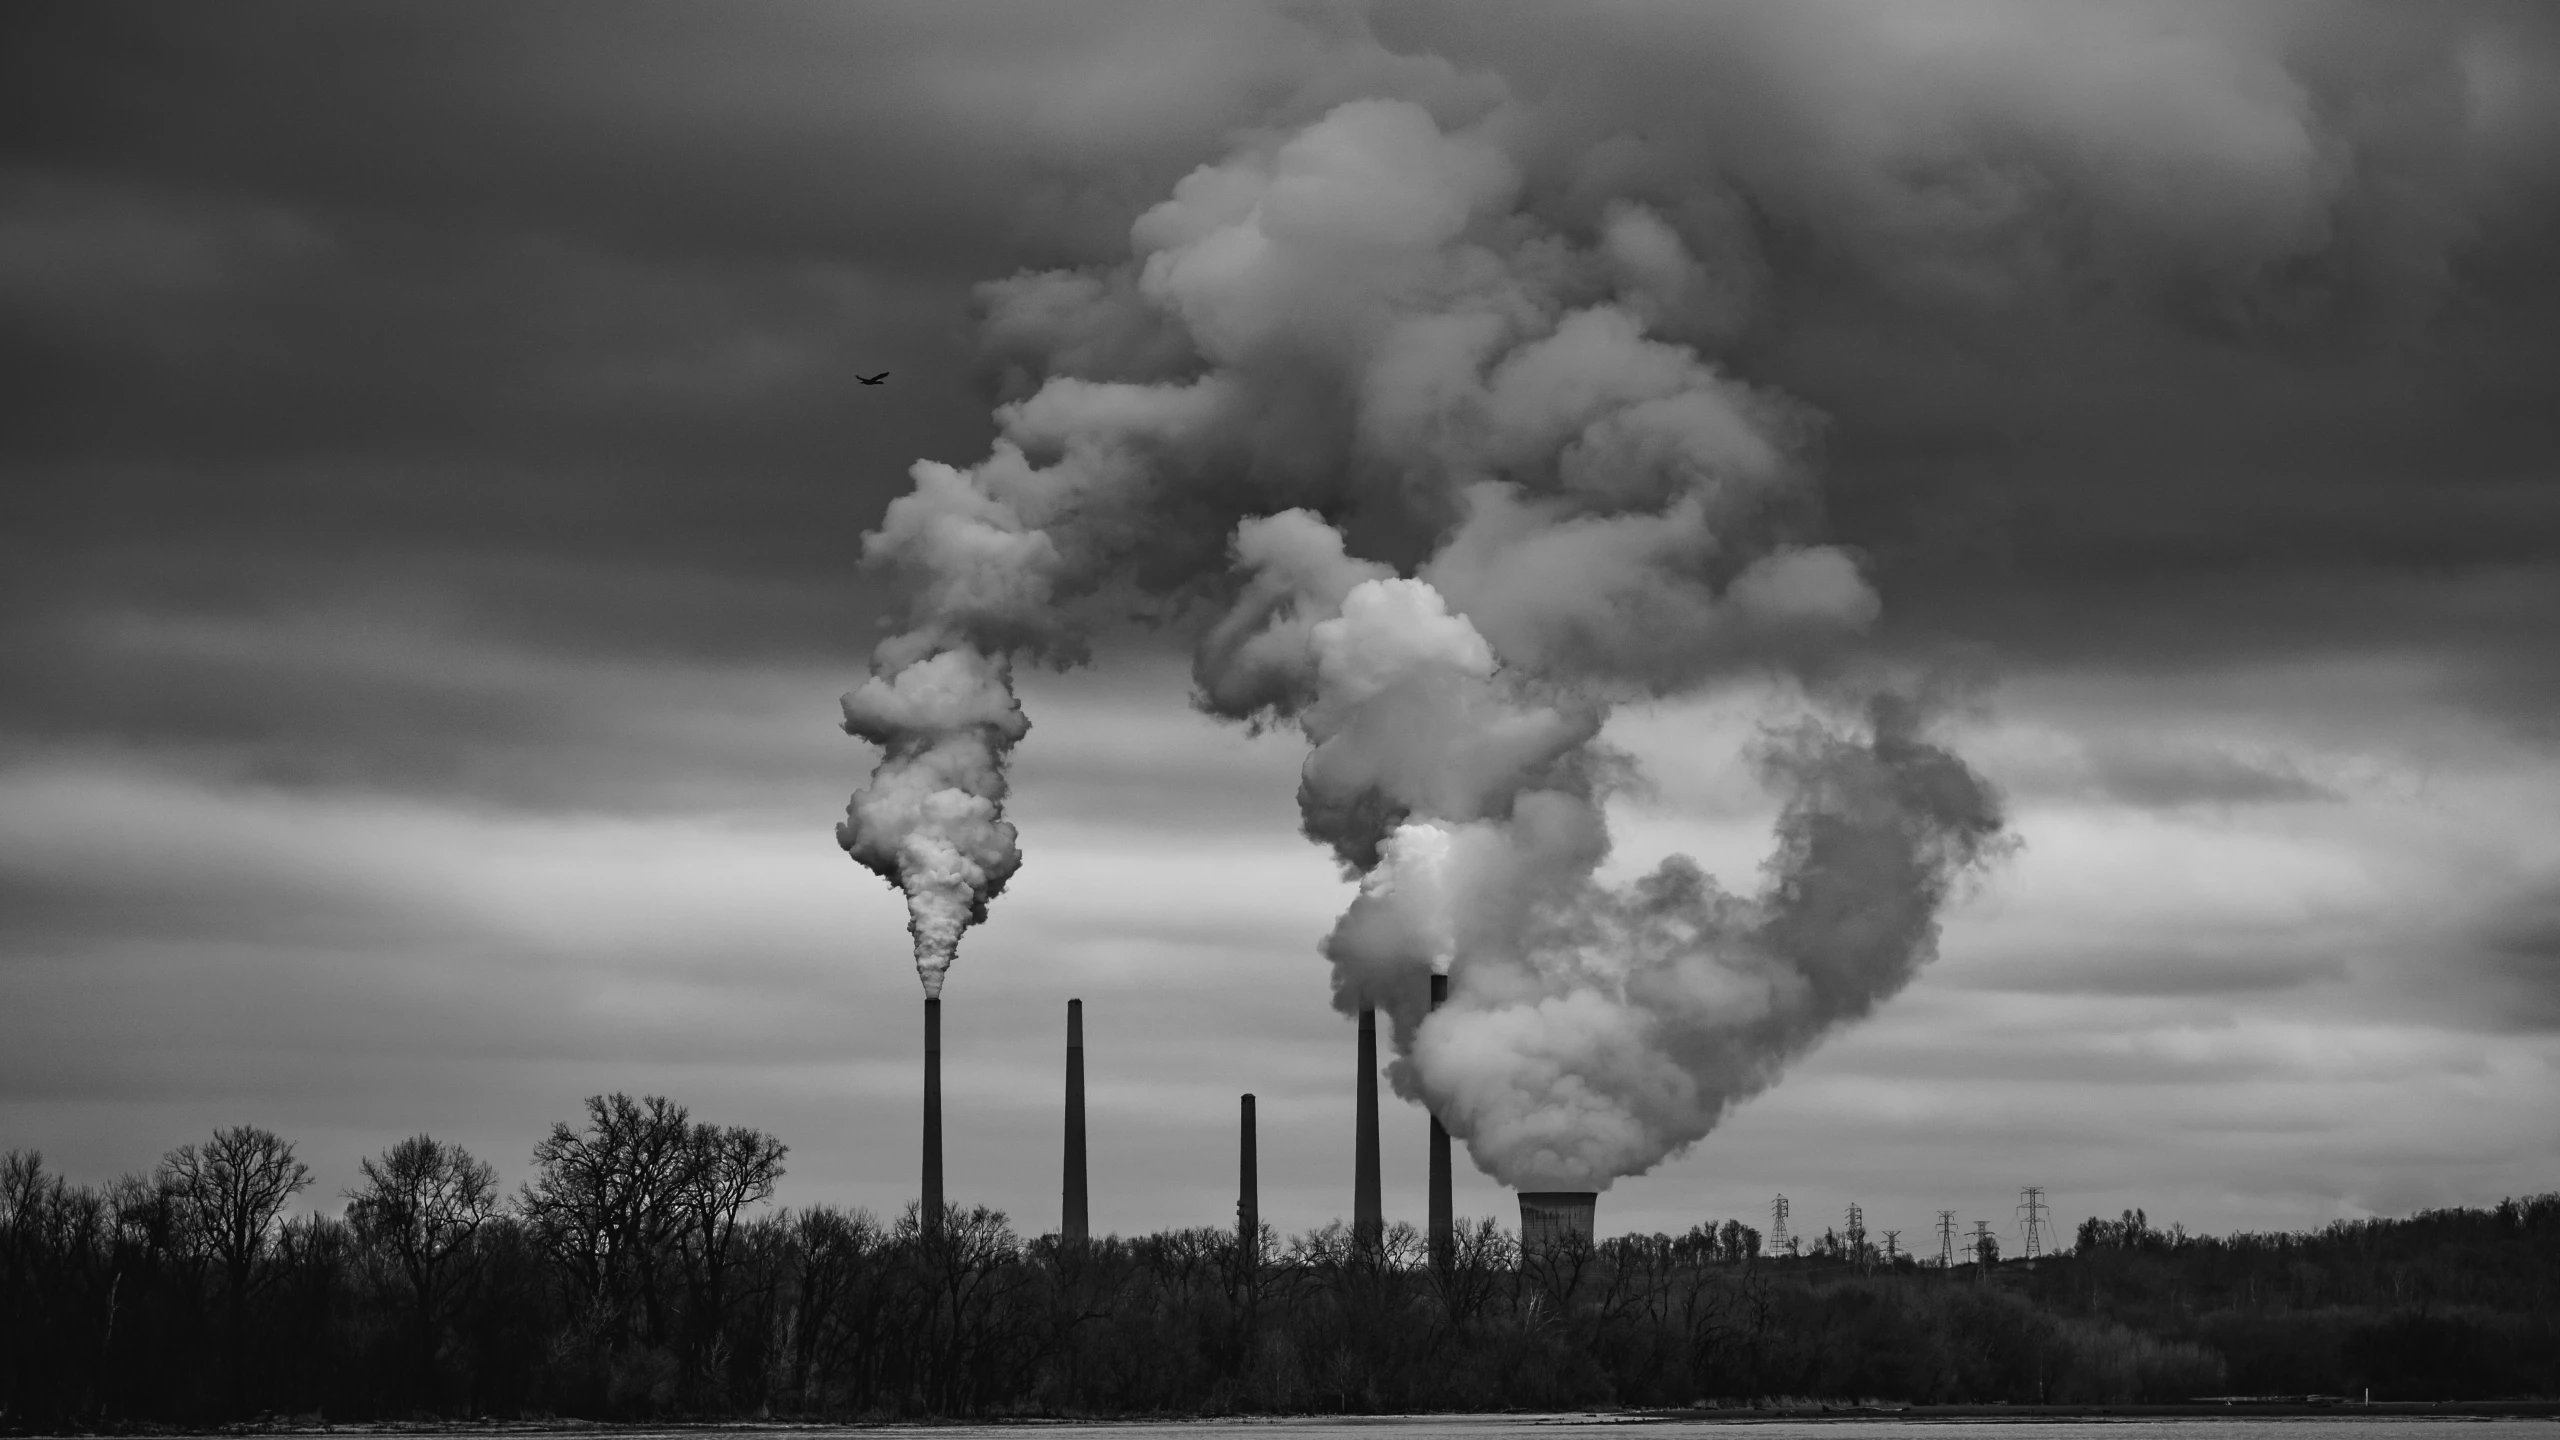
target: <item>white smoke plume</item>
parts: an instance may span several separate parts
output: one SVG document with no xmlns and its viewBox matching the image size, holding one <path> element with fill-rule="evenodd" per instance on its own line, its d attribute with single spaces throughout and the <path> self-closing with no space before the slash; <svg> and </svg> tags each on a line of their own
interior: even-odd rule
<svg viewBox="0 0 2560 1440">
<path fill-rule="evenodd" d="M 1549 792 L 1523 797 L 1509 821 L 1463 827 L 1448 838 L 1442 882 L 1459 962 L 1448 1006 L 1414 1017 L 1397 1088 L 1430 1104 L 1486 1171 L 1521 1189 L 1595 1190 L 1647 1169 L 1705 1135 L 1733 1104 L 1765 1088 L 1788 1060 L 1903 987 L 1935 953 L 1938 910 L 1967 873 L 2001 846 L 1999 802 L 1958 758 L 1921 738 L 1914 707 L 1890 695 L 1874 702 L 1860 734 L 1807 725 L 1773 739 L 1760 759 L 1787 799 L 1759 893 L 1747 900 L 1727 893 L 1682 855 L 1629 885 L 1612 889 L 1592 877 L 1608 845 L 1598 809 L 1586 796 Z"/>
<path fill-rule="evenodd" d="M 1020 864 L 1015 828 L 1002 818 L 1006 756 L 1029 726 L 1011 689 L 1008 659 L 962 645 L 874 675 L 842 700 L 846 731 L 883 746 L 884 755 L 869 784 L 855 794 L 837 831 L 839 842 L 855 859 L 905 891 L 916 965 L 927 995 L 939 995 L 964 929 L 977 922 Z"/>
<path fill-rule="evenodd" d="M 1764 766 L 1788 801 L 1766 887 L 1749 902 L 1723 893 L 1681 857 L 1625 892 L 1594 880 L 1609 847 L 1602 803 L 1628 763 L 1597 739 L 1613 703 L 1681 692 L 1746 670 L 1835 669 L 1880 605 L 1851 553 L 1818 543 L 1803 408 L 1730 376 L 1674 336 L 1714 333 L 1733 291 L 1667 215 L 1620 197 L 1570 216 L 1545 213 L 1510 148 L 1519 117 L 1506 105 L 1461 125 L 1399 100 L 1357 100 L 1195 171 L 1133 226 L 1131 261 L 1104 272 L 1027 275 L 986 287 L 990 335 L 1011 364 L 1046 377 L 1000 409 L 994 453 L 968 472 L 928 463 L 867 544 L 867 560 L 909 574 L 907 627 L 875 655 L 873 679 L 846 699 L 847 726 L 886 752 L 840 834 L 849 851 L 905 888 L 928 986 L 1019 860 L 1002 812 L 1004 760 L 1026 725 L 1010 691 L 1008 656 L 1074 659 L 1079 599 L 1121 583 L 1220 604 L 1195 653 L 1196 701 L 1215 715 L 1303 731 L 1302 823 L 1363 885 L 1328 943 L 1337 1006 L 1390 1014 L 1399 1090 L 1432 1103 L 1489 1173 L 1532 1188 L 1601 1188 L 1690 1144 L 1821 1035 L 1895 991 L 1932 952 L 1939 904 L 1998 839 L 1998 805 L 1959 760 L 1923 741 L 1910 707 L 1879 699 L 1853 739 L 1811 729 L 1772 743 Z M 1451 1004 L 1426 1019 L 1427 977 L 1451 974 Z"/>
</svg>

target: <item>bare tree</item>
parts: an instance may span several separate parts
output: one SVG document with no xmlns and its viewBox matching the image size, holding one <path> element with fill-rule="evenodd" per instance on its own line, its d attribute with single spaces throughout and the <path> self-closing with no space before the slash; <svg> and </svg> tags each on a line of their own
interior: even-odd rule
<svg viewBox="0 0 2560 1440">
<path fill-rule="evenodd" d="M 311 1184 L 309 1169 L 295 1157 L 293 1145 L 261 1127 L 239 1126 L 217 1131 L 204 1146 L 183 1145 L 163 1158 L 156 1180 L 174 1201 L 178 1219 L 199 1248 L 218 1263 L 224 1280 L 234 1407 L 243 1399 L 244 1322 L 249 1293 L 267 1277 L 261 1263 L 271 1248 L 290 1198 Z"/>
<path fill-rule="evenodd" d="M 440 1328 L 474 1236 L 498 1209 L 495 1169 L 458 1146 L 444 1144 L 422 1134 L 397 1143 L 379 1157 L 362 1160 L 363 1185 L 349 1192 L 347 1219 L 361 1241 L 395 1257 L 407 1284 L 415 1329 L 417 1380 L 421 1402 L 432 1407 L 435 1401 L 436 1356 L 440 1347 Z"/>
<path fill-rule="evenodd" d="M 689 1294 L 688 1324 L 697 1363 L 722 1352 L 730 1307 L 730 1270 L 742 1210 L 771 1200 L 788 1148 L 769 1133 L 743 1126 L 722 1127 L 705 1123 L 692 1127 L 675 1189 L 675 1204 L 680 1216 L 676 1239 L 684 1265 Z"/>
<path fill-rule="evenodd" d="M 640 1100 L 618 1093 L 586 1100 L 589 1125 L 583 1132 L 559 1122 L 534 1151 L 536 1173 L 519 1194 L 519 1209 L 576 1287 L 573 1300 L 580 1317 L 616 1341 L 629 1333 L 636 1308 L 643 1340 L 654 1346 L 666 1340 L 668 1305 L 661 1268 L 683 1219 L 679 1192 L 690 1161 L 691 1127 L 686 1109 L 660 1096 Z"/>
</svg>

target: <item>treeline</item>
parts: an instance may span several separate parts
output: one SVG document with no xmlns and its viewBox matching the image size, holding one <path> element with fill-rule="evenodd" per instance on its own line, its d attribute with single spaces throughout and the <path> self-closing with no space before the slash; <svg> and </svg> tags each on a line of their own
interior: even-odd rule
<svg viewBox="0 0 2560 1440">
<path fill-rule="evenodd" d="M 2154 1229 L 2140 1212 L 2084 1223 L 2070 1255 L 1936 1269 L 1828 1235 L 1807 1255 L 1763 1255 L 1758 1233 L 1734 1221 L 1525 1255 L 1495 1222 L 1470 1222 L 1438 1266 L 1410 1226 L 1359 1247 L 1339 1225 L 1246 1250 L 1231 1229 L 1196 1229 L 1071 1247 L 1016 1235 L 999 1212 L 954 1209 L 939 1228 L 831 1208 L 771 1209 L 786 1150 L 762 1131 L 697 1123 L 669 1101 L 612 1095 L 535 1147 L 533 1177 L 509 1196 L 487 1163 L 422 1135 L 367 1161 L 339 1216 L 287 1213 L 310 1179 L 288 1141 L 253 1127 L 225 1130 L 103 1190 L 69 1184 L 26 1151 L 0 1157 L 0 1427 L 24 1429 L 320 1415 L 332 1420 L 434 1416 L 666 1418 L 1400 1411 L 1679 1405 L 1783 1396 L 1950 1402 L 2130 1403 L 2222 1394 L 2361 1394 L 2398 1400 L 2560 1395 L 2560 1195 L 2294 1234 L 2207 1238 Z"/>
</svg>

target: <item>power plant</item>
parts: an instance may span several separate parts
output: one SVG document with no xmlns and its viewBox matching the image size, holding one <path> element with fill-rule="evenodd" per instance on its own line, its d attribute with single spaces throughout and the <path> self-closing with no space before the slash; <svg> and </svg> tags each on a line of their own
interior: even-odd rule
<svg viewBox="0 0 2560 1440">
<path fill-rule="evenodd" d="M 1081 998 L 1067 1001 L 1059 1240 L 1065 1247 L 1089 1244 L 1091 1237 L 1083 1014 Z M 1353 1229 L 1355 1245 L 1373 1252 L 1382 1246 L 1385 1231 L 1381 1174 L 1376 1013 L 1366 1006 L 1358 1014 Z M 941 1074 L 941 1001 L 930 993 L 924 1000 L 924 1054 L 920 1220 L 926 1232 L 940 1231 L 945 1219 Z M 1534 1256 L 1561 1245 L 1586 1247 L 1594 1241 L 1597 1191 L 1524 1191 L 1519 1193 L 1521 1253 Z M 1451 1135 L 1435 1111 L 1428 1124 L 1428 1255 L 1431 1266 L 1444 1269 L 1454 1264 L 1455 1236 Z M 1240 1095 L 1237 1228 L 1240 1262 L 1251 1266 L 1260 1254 L 1256 1097 Z M 1430 977 L 1430 1006 L 1440 1008 L 1448 996 L 1448 976 L 1436 973 Z"/>
</svg>

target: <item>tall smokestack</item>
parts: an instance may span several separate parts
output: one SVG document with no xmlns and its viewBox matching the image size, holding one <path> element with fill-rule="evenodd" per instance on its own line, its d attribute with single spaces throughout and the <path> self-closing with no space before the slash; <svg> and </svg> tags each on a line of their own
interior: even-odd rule
<svg viewBox="0 0 2560 1440">
<path fill-rule="evenodd" d="M 1081 999 L 1068 1001 L 1067 1024 L 1066 1086 L 1061 1243 L 1081 1245 L 1089 1239 L 1084 1062 Z"/>
<path fill-rule="evenodd" d="M 1447 1269 L 1453 1261 L 1454 1229 L 1450 1135 L 1435 1111 L 1429 1122 L 1428 1234 L 1430 1262 L 1437 1268 Z M 1447 998 L 1448 976 L 1434 972 L 1430 980 L 1431 1005 L 1435 1011 Z"/>
<path fill-rule="evenodd" d="M 921 1220 L 927 1230 L 938 1230 L 942 1222 L 944 1205 L 940 1067 L 940 998 L 929 994 L 924 1003 L 925 1060 L 923 1114 Z"/>
<path fill-rule="evenodd" d="M 1255 1264 L 1259 1251 L 1258 1179 L 1255 1110 L 1255 1096 L 1249 1093 L 1241 1096 L 1238 1225 L 1241 1263 L 1248 1267 Z"/>
<path fill-rule="evenodd" d="M 1375 1009 L 1363 1006 L 1358 1017 L 1358 1077 L 1356 1095 L 1354 1230 L 1355 1244 L 1372 1249 L 1382 1243 L 1384 1226 L 1382 1205 L 1377 1080 L 1378 1065 Z"/>
<path fill-rule="evenodd" d="M 1596 1192 L 1522 1192 L 1519 1197 L 1521 1213 L 1521 1248 L 1524 1255 L 1536 1255 L 1563 1243 L 1588 1247 L 1594 1241 Z"/>
</svg>

